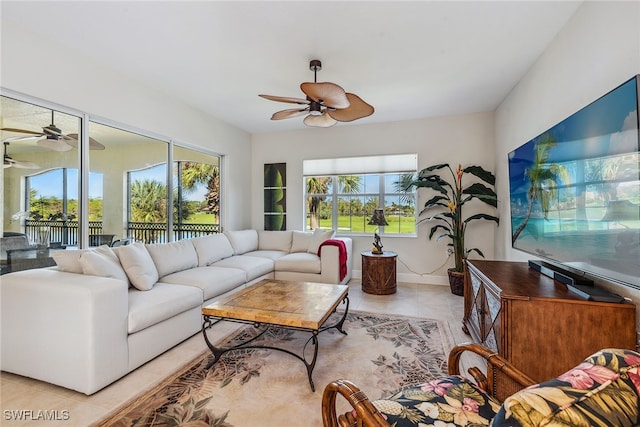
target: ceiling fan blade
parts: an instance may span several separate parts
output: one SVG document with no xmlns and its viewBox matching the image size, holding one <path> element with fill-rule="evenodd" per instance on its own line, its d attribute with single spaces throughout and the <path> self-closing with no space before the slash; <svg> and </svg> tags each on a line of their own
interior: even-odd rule
<svg viewBox="0 0 640 427">
<path fill-rule="evenodd" d="M 22 129 L 14 128 L 1 128 L 0 130 L 10 132 L 24 133 L 33 135 L 37 135 L 41 136 L 44 135 L 43 132 L 40 132 Z"/>
<path fill-rule="evenodd" d="M 287 97 L 275 96 L 271 95 L 259 94 L 260 97 L 270 100 L 280 102 L 294 103 L 297 104 L 305 105 L 310 103 L 310 101 L 305 99 L 292 97 Z"/>
<path fill-rule="evenodd" d="M 41 138 L 44 135 L 40 134 L 39 135 L 23 136 L 17 136 L 6 138 L 1 141 L 2 143 L 7 142 L 12 142 L 29 140 Z"/>
<path fill-rule="evenodd" d="M 332 110 L 328 111 L 328 114 L 337 121 L 348 122 L 369 116 L 374 113 L 374 107 L 364 101 L 356 95 L 351 93 L 345 93 L 350 103 L 350 108 Z"/>
<path fill-rule="evenodd" d="M 16 160 L 15 160 L 8 156 L 4 156 L 3 168 L 8 168 L 10 167 L 26 169 L 37 169 L 41 168 L 36 164 L 31 162 Z"/>
<path fill-rule="evenodd" d="M 321 115 L 308 115 L 303 121 L 304 124 L 311 127 L 317 127 L 326 128 L 334 125 L 338 122 L 332 118 L 327 114 L 326 108 Z"/>
<path fill-rule="evenodd" d="M 46 139 L 37 140 L 37 144 L 42 147 L 56 151 L 61 151 L 59 152 L 68 151 L 74 148 L 71 145 L 59 139 L 44 138 Z"/>
<path fill-rule="evenodd" d="M 300 116 L 306 114 L 308 114 L 309 110 L 309 108 L 304 108 L 306 109 L 290 109 L 279 111 L 273 114 L 271 118 L 271 120 L 278 120 L 290 118 Z"/>
<path fill-rule="evenodd" d="M 348 108 L 350 104 L 345 92 L 343 88 L 336 84 L 328 82 L 315 83 L 309 82 L 305 82 L 300 85 L 301 90 L 310 98 L 315 101 L 318 102 L 327 107 L 338 109 Z"/>
<path fill-rule="evenodd" d="M 65 135 L 69 138 L 64 140 L 66 143 L 74 148 L 78 148 L 78 134 L 76 133 Z M 91 150 L 104 150 L 105 146 L 93 138 L 89 136 L 89 145 Z"/>
<path fill-rule="evenodd" d="M 36 164 L 31 162 L 24 161 L 14 160 L 14 165 L 12 166 L 16 168 L 29 169 L 38 169 L 41 167 Z"/>
</svg>

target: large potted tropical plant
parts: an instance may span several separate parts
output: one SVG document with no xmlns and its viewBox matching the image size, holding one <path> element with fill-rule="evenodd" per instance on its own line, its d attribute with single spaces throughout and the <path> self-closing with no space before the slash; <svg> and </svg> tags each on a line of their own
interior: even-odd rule
<svg viewBox="0 0 640 427">
<path fill-rule="evenodd" d="M 452 294 L 463 295 L 464 261 L 472 251 L 484 258 L 482 251 L 477 248 L 466 248 L 465 243 L 465 234 L 470 223 L 476 220 L 487 220 L 499 223 L 498 217 L 484 213 L 478 213 L 465 217 L 463 213 L 463 206 L 475 199 L 479 200 L 494 208 L 497 208 L 497 196 L 493 188 L 495 184 L 495 175 L 479 166 L 468 166 L 463 169 L 460 164 L 455 171 L 446 163 L 429 166 L 421 170 L 417 176 L 405 181 L 403 185 L 405 192 L 413 187 L 430 189 L 436 193 L 426 203 L 418 216 L 424 216 L 417 224 L 427 221 L 437 222 L 431 227 L 429 235 L 430 240 L 437 235 L 437 240 L 449 239 L 448 245 L 454 256 L 455 266 L 448 271 Z M 468 174 L 473 175 L 488 185 L 476 181 L 464 188 L 463 184 L 463 177 Z"/>
</svg>

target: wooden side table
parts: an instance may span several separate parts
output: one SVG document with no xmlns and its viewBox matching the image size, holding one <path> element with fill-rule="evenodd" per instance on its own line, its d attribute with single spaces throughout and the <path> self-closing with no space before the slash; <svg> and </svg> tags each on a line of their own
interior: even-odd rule
<svg viewBox="0 0 640 427">
<path fill-rule="evenodd" d="M 378 295 L 386 295 L 396 293 L 396 262 L 397 254 L 394 252 L 386 251 L 381 254 L 373 254 L 371 251 L 361 252 L 362 260 L 362 290 L 366 293 Z"/>
</svg>

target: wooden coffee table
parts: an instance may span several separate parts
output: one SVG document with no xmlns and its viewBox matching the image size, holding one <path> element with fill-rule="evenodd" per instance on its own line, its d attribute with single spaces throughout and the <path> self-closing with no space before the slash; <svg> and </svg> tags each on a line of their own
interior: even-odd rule
<svg viewBox="0 0 640 427">
<path fill-rule="evenodd" d="M 305 364 L 311 389 L 315 391 L 312 374 L 317 359 L 318 349 L 318 334 L 323 331 L 334 328 L 346 335 L 343 326 L 349 308 L 348 286 L 307 282 L 284 281 L 265 279 L 225 298 L 202 308 L 203 318 L 202 332 L 206 343 L 214 357 L 212 365 L 216 363 L 224 353 L 238 349 L 255 348 L 263 348 L 281 351 L 296 357 Z M 207 337 L 206 330 L 222 320 L 253 324 L 255 328 L 260 329 L 259 334 L 249 340 L 234 346 L 223 348 L 214 346 Z M 304 331 L 311 334 L 300 355 L 286 349 L 272 346 L 250 344 L 264 333 L 271 327 L 276 327 Z M 341 303 L 345 305 L 344 313 L 338 322 L 328 326 L 323 325 Z M 313 356 L 310 362 L 305 356 L 305 351 L 310 342 L 313 346 Z"/>
</svg>

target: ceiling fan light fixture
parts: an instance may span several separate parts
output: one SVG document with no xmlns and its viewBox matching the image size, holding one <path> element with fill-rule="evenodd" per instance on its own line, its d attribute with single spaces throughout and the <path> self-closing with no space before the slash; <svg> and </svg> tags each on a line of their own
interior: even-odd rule
<svg viewBox="0 0 640 427">
<path fill-rule="evenodd" d="M 345 122 L 356 120 L 373 114 L 374 108 L 356 95 L 346 93 L 342 87 L 334 83 L 328 82 L 317 82 L 317 72 L 323 68 L 320 60 L 315 59 L 310 61 L 309 67 L 314 73 L 314 82 L 301 82 L 300 89 L 306 95 L 306 99 L 276 96 L 262 94 L 258 96 L 272 101 L 302 104 L 307 104 L 308 108 L 298 109 L 290 109 L 276 112 L 272 115 L 271 120 L 278 120 L 307 114 L 303 121 L 305 125 L 315 127 L 329 127 L 335 125 L 338 121 Z"/>
<path fill-rule="evenodd" d="M 326 108 L 320 115 L 311 115 L 306 116 L 303 122 L 306 126 L 312 127 L 316 127 L 325 128 L 333 126 L 338 122 L 327 114 Z"/>
<path fill-rule="evenodd" d="M 322 115 L 322 111 L 321 104 L 315 101 L 311 101 L 309 108 L 309 114 L 310 114 L 314 116 L 318 116 Z"/>
</svg>

